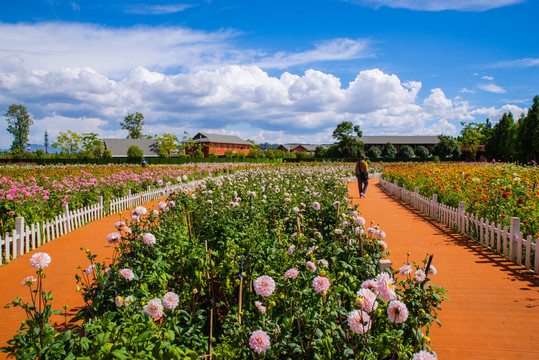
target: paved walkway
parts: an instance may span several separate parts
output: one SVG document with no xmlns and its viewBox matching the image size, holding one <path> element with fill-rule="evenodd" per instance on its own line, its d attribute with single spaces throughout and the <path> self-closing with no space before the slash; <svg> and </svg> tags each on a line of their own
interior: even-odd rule
<svg viewBox="0 0 539 360">
<path fill-rule="evenodd" d="M 387 194 L 377 184 L 379 179 L 371 179 L 367 193 L 367 198 L 358 198 L 357 183 L 349 184 L 354 202 L 359 204 L 359 209 L 369 225 L 371 220 L 380 225 L 387 235 L 385 240 L 389 247 L 394 268 L 398 268 L 406 261 L 407 253 L 411 251 L 411 260 L 418 262 L 425 258 L 427 253 L 434 255 L 433 262 L 439 273 L 432 278 L 434 283 L 449 290 L 448 296 L 451 301 L 442 303 L 442 310 L 439 318 L 443 327 L 433 326 L 431 338 L 433 349 L 441 360 L 458 359 L 539 359 L 539 277 L 464 238 Z"/>
<path fill-rule="evenodd" d="M 69 305 L 68 321 L 84 304 L 81 294 L 76 291 L 76 285 L 75 274 L 81 274 L 76 268 L 79 264 L 83 270 L 90 264 L 81 248 L 90 249 L 92 253 L 98 255 L 96 261 L 105 261 L 109 263 L 113 250 L 113 246 L 108 244 L 106 236 L 115 230 L 114 223 L 129 217 L 131 210 L 126 210 L 120 214 L 116 214 L 97 220 L 56 239 L 12 261 L 8 264 L 0 267 L 0 347 L 7 345 L 7 341 L 12 338 L 20 327 L 20 322 L 25 319 L 25 312 L 19 308 L 4 309 L 4 305 L 9 303 L 18 296 L 22 297 L 24 301 L 29 301 L 29 288 L 21 285 L 21 281 L 27 276 L 33 275 L 35 278 L 35 270 L 29 265 L 29 260 L 35 252 L 45 252 L 49 254 L 52 260 L 50 264 L 45 270 L 47 276 L 44 282 L 44 289 L 51 290 L 54 297 L 52 304 L 53 310 L 61 310 L 64 305 Z M 64 316 L 56 316 L 52 324 L 63 326 Z M 150 209 L 157 209 L 158 200 L 142 205 Z M 7 354 L 0 352 L 0 359 L 5 358 Z"/>
</svg>

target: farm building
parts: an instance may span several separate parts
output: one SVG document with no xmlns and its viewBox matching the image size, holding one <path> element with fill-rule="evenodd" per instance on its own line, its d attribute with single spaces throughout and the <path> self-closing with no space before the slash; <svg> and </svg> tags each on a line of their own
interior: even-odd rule
<svg viewBox="0 0 539 360">
<path fill-rule="evenodd" d="M 278 147 L 277 150 L 280 150 L 284 152 L 289 152 L 294 153 L 301 152 L 314 153 L 314 152 L 319 145 L 298 144 L 283 144 Z"/>
<path fill-rule="evenodd" d="M 144 157 L 158 157 L 159 153 L 159 147 L 155 140 L 151 139 L 111 139 L 103 139 L 105 149 L 110 151 L 113 158 L 118 158 L 127 157 L 127 152 L 129 148 L 134 145 L 141 149 L 143 151 Z"/>
<path fill-rule="evenodd" d="M 388 142 L 395 146 L 396 150 L 399 151 L 401 146 L 408 145 L 415 150 L 417 147 L 422 146 L 426 147 L 430 152 L 433 148 L 439 141 L 438 136 L 363 136 L 359 139 L 365 144 L 364 149 L 366 152 L 370 147 L 377 146 L 382 150 Z"/>
<path fill-rule="evenodd" d="M 227 151 L 231 151 L 234 153 L 240 152 L 247 155 L 253 145 L 237 136 L 201 133 L 197 133 L 192 139 L 200 148 L 203 152 L 205 157 L 208 157 L 211 152 L 219 156 L 223 155 Z M 194 149 L 189 149 L 186 151 L 194 151 Z"/>
</svg>

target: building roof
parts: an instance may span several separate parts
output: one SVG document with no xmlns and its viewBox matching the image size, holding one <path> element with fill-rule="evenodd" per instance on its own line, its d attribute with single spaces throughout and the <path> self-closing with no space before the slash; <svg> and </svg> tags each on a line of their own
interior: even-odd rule
<svg viewBox="0 0 539 360">
<path fill-rule="evenodd" d="M 286 151 L 290 151 L 297 146 L 299 145 L 297 144 L 281 144 L 277 149 L 281 148 L 281 147 L 285 149 Z"/>
<path fill-rule="evenodd" d="M 439 143 L 438 136 L 363 136 L 359 139 L 367 145 L 374 145 L 385 144 L 389 142 L 392 144 L 423 145 L 423 144 L 432 145 Z"/>
<path fill-rule="evenodd" d="M 212 134 L 203 133 L 199 133 L 193 137 L 193 141 L 201 143 L 219 143 L 232 144 L 247 145 L 252 146 L 252 144 L 242 139 L 237 136 L 226 135 Z"/>
<path fill-rule="evenodd" d="M 103 139 L 103 141 L 107 150 L 110 150 L 113 157 L 127 157 L 127 152 L 129 148 L 134 145 L 138 147 L 142 150 L 145 157 L 158 157 L 159 149 L 158 145 L 154 139 Z"/>
<path fill-rule="evenodd" d="M 296 149 L 301 146 L 303 148 L 308 152 L 314 152 L 319 145 L 301 144 L 300 145 L 296 145 L 292 150 Z"/>
</svg>

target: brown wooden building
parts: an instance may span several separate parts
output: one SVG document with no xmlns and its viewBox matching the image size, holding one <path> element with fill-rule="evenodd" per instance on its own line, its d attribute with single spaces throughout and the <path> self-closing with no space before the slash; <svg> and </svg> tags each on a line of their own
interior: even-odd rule
<svg viewBox="0 0 539 360">
<path fill-rule="evenodd" d="M 241 152 L 247 155 L 253 145 L 250 143 L 236 136 L 201 133 L 197 133 L 193 138 L 193 141 L 198 144 L 198 145 L 203 152 L 205 157 L 208 157 L 211 152 L 221 157 L 227 151 L 231 151 L 235 153 Z"/>
</svg>

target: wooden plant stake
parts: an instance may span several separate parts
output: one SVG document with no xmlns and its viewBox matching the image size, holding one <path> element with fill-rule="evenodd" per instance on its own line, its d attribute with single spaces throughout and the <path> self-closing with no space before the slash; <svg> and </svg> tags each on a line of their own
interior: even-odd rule
<svg viewBox="0 0 539 360">
<path fill-rule="evenodd" d="M 338 203 L 337 206 L 337 212 L 336 221 L 335 228 L 338 228 L 339 221 L 340 209 L 340 203 Z"/>
<path fill-rule="evenodd" d="M 209 254 L 209 258 L 210 268 L 208 272 L 208 275 L 212 300 L 212 306 L 210 310 L 210 321 L 209 342 L 209 346 L 208 350 L 209 354 L 209 358 L 212 359 L 212 348 L 213 326 L 213 317 L 215 304 L 215 300 L 213 280 L 213 268 L 211 262 L 211 248 L 208 252 Z"/>
<path fill-rule="evenodd" d="M 187 214 L 187 223 L 189 235 L 189 239 L 192 240 L 192 234 L 191 230 L 190 215 L 188 211 Z M 206 250 L 207 252 L 207 249 Z"/>
<path fill-rule="evenodd" d="M 242 322 L 241 316 L 242 306 L 242 297 L 243 279 L 243 274 L 240 273 L 239 278 L 240 276 L 240 282 L 239 297 L 238 316 L 238 320 L 240 325 Z"/>
<path fill-rule="evenodd" d="M 298 235 L 301 236 L 301 228 L 300 219 L 298 215 L 297 220 L 297 225 L 298 231 Z"/>
</svg>

